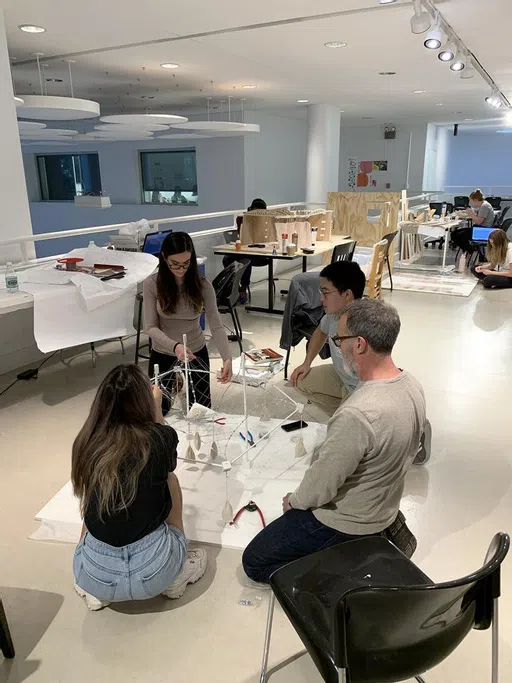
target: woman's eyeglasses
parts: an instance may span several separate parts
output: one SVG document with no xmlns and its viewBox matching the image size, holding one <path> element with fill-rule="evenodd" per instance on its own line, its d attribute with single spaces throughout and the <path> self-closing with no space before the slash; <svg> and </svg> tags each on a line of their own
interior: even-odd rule
<svg viewBox="0 0 512 683">
<path fill-rule="evenodd" d="M 177 271 L 182 270 L 186 270 L 189 268 L 190 264 L 190 260 L 184 263 L 178 263 L 171 261 L 170 265 L 169 263 L 169 267 L 171 270 L 175 270 Z"/>
<path fill-rule="evenodd" d="M 331 339 L 336 347 L 340 348 L 342 343 L 344 340 L 357 338 L 361 335 L 347 335 L 343 336 L 335 335 L 331 337 Z"/>
</svg>

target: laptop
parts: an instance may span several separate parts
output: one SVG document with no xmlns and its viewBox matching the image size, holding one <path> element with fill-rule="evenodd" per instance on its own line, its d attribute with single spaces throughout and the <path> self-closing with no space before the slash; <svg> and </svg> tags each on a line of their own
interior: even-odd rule
<svg viewBox="0 0 512 683">
<path fill-rule="evenodd" d="M 162 244 L 165 239 L 173 230 L 168 230 L 170 231 L 166 231 L 147 233 L 145 236 L 142 252 L 147 254 L 151 254 L 155 256 L 158 256 L 161 250 Z"/>
<path fill-rule="evenodd" d="M 490 234 L 494 231 L 494 227 L 473 227 L 472 234 L 472 241 L 477 242 L 487 242 Z"/>
</svg>

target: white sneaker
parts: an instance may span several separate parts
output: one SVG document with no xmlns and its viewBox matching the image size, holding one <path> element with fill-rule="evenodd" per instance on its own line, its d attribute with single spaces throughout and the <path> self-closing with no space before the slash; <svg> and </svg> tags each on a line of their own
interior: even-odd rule
<svg viewBox="0 0 512 683">
<path fill-rule="evenodd" d="M 207 566 L 207 552 L 202 548 L 188 550 L 187 557 L 183 568 L 176 579 L 162 594 L 171 599 L 179 599 L 185 592 L 187 585 L 197 582 L 205 573 Z"/>
<path fill-rule="evenodd" d="M 111 602 L 104 602 L 89 594 L 82 589 L 76 584 L 74 584 L 75 591 L 81 598 L 85 598 L 85 601 L 89 610 L 92 611 L 97 611 L 103 608 L 108 606 Z"/>
</svg>

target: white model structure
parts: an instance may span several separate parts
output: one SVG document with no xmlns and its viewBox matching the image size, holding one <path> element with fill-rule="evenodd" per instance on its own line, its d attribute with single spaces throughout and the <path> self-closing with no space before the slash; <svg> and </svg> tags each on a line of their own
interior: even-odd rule
<svg viewBox="0 0 512 683">
<path fill-rule="evenodd" d="M 233 521 L 233 509 L 229 499 L 229 487 L 228 474 L 234 466 L 265 440 L 271 439 L 273 433 L 294 416 L 301 420 L 305 406 L 296 402 L 278 387 L 267 382 L 262 383 L 258 389 L 263 392 L 263 407 L 259 417 L 257 433 L 254 437 L 249 428 L 249 419 L 245 354 L 242 353 L 240 371 L 243 396 L 243 415 L 230 415 L 201 405 L 205 397 L 196 395 L 196 391 L 191 380 L 194 374 L 216 375 L 208 369 L 191 368 L 188 359 L 186 335 L 183 335 L 184 356 L 185 360 L 166 372 L 160 373 L 158 365 L 155 365 L 153 383 L 160 388 L 162 394 L 170 403 L 172 410 L 166 421 L 178 431 L 184 433 L 188 444 L 184 455 L 178 455 L 178 459 L 185 463 L 206 468 L 216 468 L 225 474 L 226 498 L 221 517 L 225 525 Z M 281 394 L 290 406 L 290 410 L 286 417 L 278 420 L 271 420 L 268 404 L 268 394 L 270 390 Z M 295 457 L 298 459 L 307 456 L 301 426 L 299 435 L 292 437 L 295 447 Z M 233 446 L 233 438 L 241 442 L 241 451 L 235 456 L 228 457 L 228 447 Z M 217 403 L 219 408 L 230 386 L 229 383 Z M 229 430 L 221 436 L 221 425 Z"/>
</svg>

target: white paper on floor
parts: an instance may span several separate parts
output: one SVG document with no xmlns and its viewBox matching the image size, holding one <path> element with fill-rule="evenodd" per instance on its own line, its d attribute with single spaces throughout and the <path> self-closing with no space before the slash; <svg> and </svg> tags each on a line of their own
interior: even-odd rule
<svg viewBox="0 0 512 683">
<path fill-rule="evenodd" d="M 239 460 L 227 474 L 227 496 L 235 512 L 252 500 L 260 507 L 267 524 L 282 514 L 282 497 L 297 487 L 309 465 L 313 449 L 325 439 L 326 425 L 311 422 L 302 432 L 308 455 L 300 459 L 296 459 L 294 438 L 299 432 L 286 433 L 280 427 L 269 437 L 263 440 Z M 208 460 L 197 459 L 195 463 L 180 462 L 176 471 L 183 491 L 184 505 L 183 515 L 186 535 L 189 540 L 242 549 L 263 528 L 257 512 L 243 511 L 236 528 L 222 522 L 222 511 L 226 502 L 226 475 L 221 469 L 208 466 Z M 35 517 L 42 525 L 30 538 L 34 540 L 48 540 L 74 543 L 78 542 L 81 526 L 78 502 L 74 495 L 69 481 Z M 244 431 L 243 416 L 226 415 L 226 425 L 215 425 L 215 439 L 219 453 L 218 464 L 227 459 L 233 461 L 247 446 L 238 433 Z M 201 437 L 201 453 L 210 454 L 213 424 L 204 421 L 191 423 L 192 434 L 198 429 Z M 263 423 L 256 417 L 248 417 L 248 427 L 256 442 L 261 432 L 267 432 L 281 422 L 275 419 Z M 170 418 L 169 422 L 177 431 L 180 440 L 178 454 L 184 458 L 188 445 L 186 420 Z"/>
</svg>

